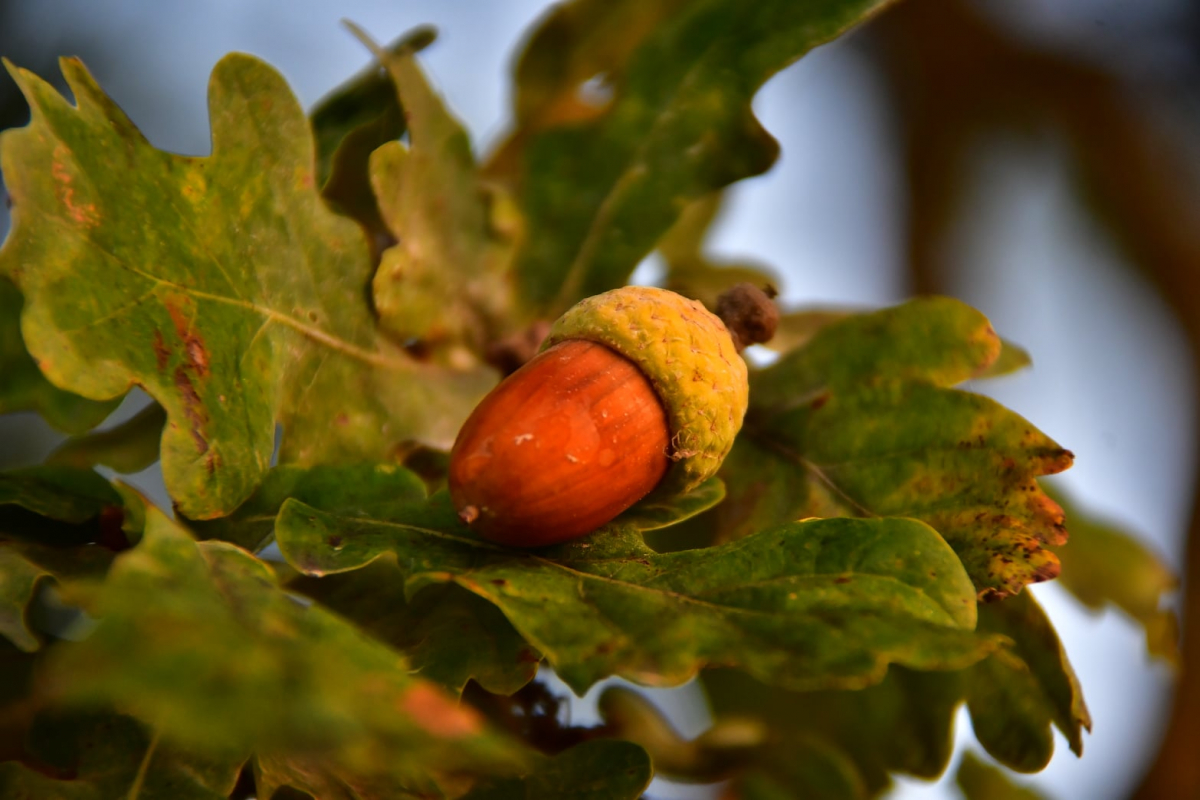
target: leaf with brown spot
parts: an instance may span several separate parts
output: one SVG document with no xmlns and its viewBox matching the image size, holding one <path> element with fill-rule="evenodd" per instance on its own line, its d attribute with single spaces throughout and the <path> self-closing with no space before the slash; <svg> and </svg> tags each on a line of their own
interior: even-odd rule
<svg viewBox="0 0 1200 800">
<path fill-rule="evenodd" d="M 361 228 L 326 208 L 313 181 L 314 150 L 309 123 L 279 74 L 251 56 L 233 54 L 216 65 L 210 86 L 213 155 L 206 158 L 182 157 L 154 149 L 74 58 L 61 63 L 75 106 L 32 73 L 9 67 L 33 109 L 31 124 L 0 135 L 0 165 L 13 198 L 13 229 L 0 252 L 0 273 L 16 281 L 26 298 L 23 327 L 31 351 L 52 382 L 102 402 L 140 384 L 167 412 L 161 448 L 165 484 L 178 507 L 191 518 L 209 518 L 229 513 L 251 494 L 270 464 L 277 422 L 284 426 L 279 461 L 298 464 L 380 461 L 399 443 L 415 439 L 446 447 L 469 410 L 495 380 L 495 374 L 465 355 L 453 367 L 418 363 L 379 333 L 365 291 L 373 268 Z"/>
<path fill-rule="evenodd" d="M 750 408 L 742 431 L 722 469 L 730 497 L 716 512 L 722 538 L 735 538 L 785 520 L 816 516 L 905 516 L 923 520 L 936 529 L 956 551 L 984 600 L 1015 594 L 1026 584 L 1056 577 L 1060 562 L 1047 547 L 1066 540 L 1062 510 L 1039 488 L 1036 478 L 1069 468 L 1073 456 L 1024 419 L 988 398 L 948 388 L 988 369 L 1002 351 L 1002 344 L 983 315 L 955 300 L 931 297 L 870 314 L 850 316 L 820 328 L 808 343 L 751 376 Z"/>
</svg>

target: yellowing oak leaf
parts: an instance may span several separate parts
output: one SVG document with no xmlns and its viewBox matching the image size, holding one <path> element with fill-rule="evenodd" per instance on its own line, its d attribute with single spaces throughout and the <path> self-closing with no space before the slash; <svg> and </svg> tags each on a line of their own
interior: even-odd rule
<svg viewBox="0 0 1200 800">
<path fill-rule="evenodd" d="M 372 268 L 361 228 L 325 207 L 314 181 L 314 149 L 308 120 L 278 73 L 254 57 L 233 53 L 216 66 L 209 86 L 214 148 L 208 158 L 176 156 L 153 148 L 76 59 L 61 63 L 76 106 L 34 75 L 9 66 L 32 108 L 31 124 L 0 136 L 0 162 L 13 202 L 13 228 L 0 254 L 0 272 L 15 280 L 26 297 L 21 329 L 30 351 L 53 383 L 87 398 L 104 401 L 140 384 L 168 413 L 161 446 L 165 482 L 178 507 L 190 518 L 212 518 L 228 512 L 250 495 L 271 461 L 277 422 L 283 425 L 280 461 L 301 464 L 383 460 L 394 446 L 413 437 L 447 445 L 464 416 L 495 379 L 491 372 L 467 362 L 457 369 L 419 364 L 379 334 L 366 298 Z"/>
<path fill-rule="evenodd" d="M 418 65 L 413 48 L 379 49 L 356 27 L 353 31 L 372 48 L 390 75 L 405 112 L 408 143 L 388 142 L 374 151 L 370 158 L 370 177 L 382 219 L 397 243 L 384 251 L 372 284 L 372 296 L 383 326 L 401 341 L 416 339 L 432 346 L 464 341 L 478 351 L 504 327 L 512 296 L 508 270 L 520 229 L 519 218 L 510 198 L 499 186 L 481 181 L 466 130 L 444 105 Z"/>
</svg>

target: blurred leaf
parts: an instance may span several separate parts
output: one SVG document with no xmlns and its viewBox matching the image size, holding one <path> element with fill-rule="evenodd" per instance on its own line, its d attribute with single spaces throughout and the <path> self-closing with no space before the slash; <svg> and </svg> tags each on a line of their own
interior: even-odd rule
<svg viewBox="0 0 1200 800">
<path fill-rule="evenodd" d="M 534 679 L 541 656 L 524 641 L 496 606 L 454 585 L 432 586 L 409 599 L 406 594 L 406 573 L 398 567 L 395 557 L 388 553 L 359 570 L 317 578 L 302 577 L 290 583 L 288 588 L 312 598 L 339 615 L 355 622 L 374 636 L 404 652 L 414 672 L 458 695 L 471 678 L 489 692 L 509 696 Z"/>
<path fill-rule="evenodd" d="M 1032 359 L 1029 353 L 1022 347 L 1003 339 L 1000 354 L 993 363 L 975 377 L 981 379 L 998 377 L 1010 374 L 1021 370 L 1032 365 Z"/>
<path fill-rule="evenodd" d="M 66 523 L 78 525 L 94 520 L 108 507 L 122 505 L 121 497 L 109 482 L 92 470 L 72 467 L 44 465 L 0 472 L 0 533 L 14 533 L 5 527 L 7 506 L 15 506 L 39 516 Z"/>
<path fill-rule="evenodd" d="M 390 140 L 398 139 L 404 132 L 403 112 L 390 77 L 378 62 L 374 61 L 364 69 L 317 102 L 310 113 L 316 152 L 316 175 L 319 186 L 327 186 L 348 137 L 365 135 L 368 130 L 378 135 L 376 146 Z M 432 42 L 437 34 L 431 27 L 420 27 L 404 35 L 387 47 L 388 52 L 419 51 Z M 365 180 L 365 158 L 361 178 Z M 364 183 L 361 188 L 369 192 L 369 187 Z"/>
<path fill-rule="evenodd" d="M 984 315 L 950 298 L 928 298 L 870 314 L 854 316 L 822 328 L 807 345 L 782 357 L 776 364 L 751 376 L 751 405 L 744 428 L 722 470 L 730 497 L 717 511 L 724 537 L 736 537 L 784 521 L 812 516 L 908 516 L 928 522 L 954 548 L 983 599 L 1005 597 L 1029 583 L 1057 576 L 1059 568 L 1057 557 L 1042 545 L 1065 541 L 1062 511 L 1039 488 L 1035 478 L 1067 469 L 1073 456 L 1016 414 L 989 399 L 945 388 L 980 373 L 994 361 L 1002 347 Z"/>
<path fill-rule="evenodd" d="M 782 354 L 806 345 L 821 330 L 831 324 L 861 313 L 870 313 L 857 310 L 829 307 L 827 308 L 805 308 L 782 314 L 775 336 L 765 346 Z"/>
<path fill-rule="evenodd" d="M 466 339 L 480 349 L 509 308 L 510 294 L 507 272 L 513 249 L 515 232 L 495 230 L 491 216 L 494 206 L 511 206 L 511 201 L 481 183 L 466 131 L 444 106 L 440 97 L 432 90 L 412 51 L 375 52 L 389 73 L 405 109 L 409 145 L 390 141 L 370 156 L 370 177 L 384 222 L 398 243 L 384 251 L 371 286 L 381 325 L 401 341 L 412 339 L 435 342 Z M 369 38 L 355 28 L 360 38 L 372 48 Z"/>
<path fill-rule="evenodd" d="M 795 751 L 803 750 L 831 769 L 843 761 L 849 766 L 837 769 L 835 774 L 852 775 L 859 788 L 850 797 L 876 796 L 891 784 L 890 773 L 903 773 L 930 780 L 942 774 L 954 750 L 954 715 L 963 698 L 964 682 L 958 673 L 921 673 L 893 666 L 880 684 L 856 691 L 788 692 L 764 685 L 740 672 L 729 670 L 706 671 L 701 678 L 717 721 L 733 716 L 764 720 L 769 727 L 768 745 L 756 761 L 756 767 L 738 778 L 739 785 L 774 785 L 788 792 L 780 797 L 809 796 L 813 779 L 809 774 L 791 769 Z"/>
<path fill-rule="evenodd" d="M 645 750 L 630 742 L 604 739 L 597 739 L 579 744 L 551 758 L 539 759 L 530 773 L 522 776 L 483 784 L 466 795 L 463 800 L 525 800 L 529 798 L 578 798 L 582 800 L 637 800 L 648 785 L 653 775 L 653 768 Z"/>
<path fill-rule="evenodd" d="M 0 794 L 9 800 L 109 800 L 134 796 L 140 800 L 219 800 L 230 796 L 245 758 L 234 755 L 212 756 L 182 751 L 156 739 L 145 727 L 130 717 L 109 713 L 43 714 L 37 718 L 29 737 L 30 764 L 0 763 Z"/>
<path fill-rule="evenodd" d="M 853 763 L 845 754 L 816 740 L 793 741 L 787 758 L 773 764 L 773 772 L 756 770 L 739 777 L 736 782 L 738 797 L 747 800 L 789 800 L 800 797 L 810 800 L 865 800 L 870 797 Z"/>
<path fill-rule="evenodd" d="M 688 205 L 675 223 L 658 242 L 658 250 L 665 260 L 667 270 L 662 286 L 690 298 L 698 300 L 710 309 L 715 309 L 719 295 L 738 283 L 747 282 L 762 288 L 768 284 L 778 289 L 781 285 L 779 277 L 767 268 L 754 264 L 716 262 L 703 254 L 703 246 L 708 230 L 719 211 L 722 198 L 721 193 L 713 192 Z"/>
<path fill-rule="evenodd" d="M 1029 788 L 1016 785 L 1008 778 L 1002 769 L 986 764 L 971 752 L 967 750 L 964 754 L 955 778 L 956 783 L 963 793 L 965 800 L 1045 800 L 1045 796 Z"/>
<path fill-rule="evenodd" d="M 1036 772 L 1045 767 L 1053 753 L 1052 724 L 1060 730 L 1076 755 L 1082 755 L 1082 729 L 1091 730 L 1091 720 L 1077 679 L 1052 624 L 1030 591 L 1002 601 L 982 606 L 979 613 L 979 630 L 1008 636 L 1016 644 L 1012 650 L 1000 650 L 968 670 L 968 706 L 976 737 L 991 756 L 1012 769 L 1023 772 Z"/>
<path fill-rule="evenodd" d="M 118 558 L 98 595 L 99 625 L 84 643 L 59 645 L 48 675 L 53 692 L 71 702 L 118 705 L 149 723 L 168 740 L 213 753 L 250 750 L 286 758 L 306 752 L 315 767 L 385 778 L 420 788 L 444 775 L 507 772 L 522 760 L 522 750 L 486 730 L 479 716 L 409 672 L 403 658 L 340 619 L 279 589 L 269 566 L 225 542 L 197 543 L 154 507 L 148 507 L 142 543 Z"/>
<path fill-rule="evenodd" d="M 357 517 L 388 518 L 414 502 L 424 501 L 426 495 L 424 485 L 414 473 L 393 464 L 358 464 L 343 466 L 319 465 L 307 468 L 287 465 L 275 467 L 268 472 L 258 490 L 229 516 L 207 521 L 193 521 L 189 523 L 200 539 L 220 539 L 254 552 L 268 544 L 273 534 L 276 517 L 283 502 L 292 497 L 324 511 Z"/>
<path fill-rule="evenodd" d="M 973 663 L 997 644 L 974 634 L 974 593 L 954 554 L 931 529 L 914 521 L 833 519 L 784 526 L 717 548 L 660 555 L 648 549 L 633 526 L 613 525 L 579 541 L 538 551 L 515 551 L 478 540 L 459 520 L 445 495 L 437 495 L 423 514 L 414 508 L 411 518 L 376 521 L 326 514 L 292 500 L 285 503 L 276 528 L 277 543 L 289 563 L 306 574 L 321 575 L 358 569 L 387 552 L 395 553 L 410 598 L 426 586 L 451 581 L 496 605 L 528 642 L 544 654 L 561 678 L 578 693 L 611 674 L 649 685 L 677 685 L 707 664 L 740 665 L 766 681 L 798 688 L 865 685 L 880 680 L 889 661 L 926 669 L 950 669 Z"/>
<path fill-rule="evenodd" d="M 1057 488 L 1052 494 L 1063 507 L 1071 524 L 1071 538 L 1068 544 L 1054 550 L 1064 565 L 1059 582 L 1089 608 L 1099 610 L 1110 604 L 1115 605 L 1144 627 L 1149 654 L 1163 658 L 1178 666 L 1180 662 L 1179 622 L 1173 610 L 1163 607 L 1165 596 L 1178 588 L 1178 579 L 1165 564 L 1135 537 L 1115 526 L 1084 514 L 1074 505 L 1065 501 Z"/>
<path fill-rule="evenodd" d="M 560 311 L 579 298 L 619 286 L 674 222 L 684 204 L 742 178 L 761 173 L 773 163 L 779 148 L 750 112 L 753 95 L 765 80 L 818 44 L 830 40 L 884 4 L 878 0 L 823 0 L 817 4 L 772 0 L 750 4 L 728 0 L 708 0 L 678 8 L 677 2 L 631 3 L 577 2 L 548 16 L 519 62 L 516 98 L 519 124 L 534 128 L 533 135 L 517 130 L 518 145 L 502 149 L 502 168 L 513 173 L 530 229 L 516 268 L 522 296 L 537 309 Z M 612 100 L 600 113 L 564 115 L 557 110 L 595 76 L 612 88 Z M 602 37 L 585 31 L 633 23 L 630 45 L 599 47 Z M 579 57 L 569 53 L 581 40 L 589 44 Z"/>
<path fill-rule="evenodd" d="M 124 474 L 140 472 L 155 463 L 159 457 L 159 446 L 167 415 L 161 406 L 152 402 L 128 420 L 111 428 L 71 438 L 58 447 L 47 459 L 47 463 L 84 468 L 105 466 Z"/>
<path fill-rule="evenodd" d="M 120 403 L 120 398 L 99 403 L 59 389 L 45 378 L 34 359 L 26 349 L 20 326 L 20 314 L 23 302 L 20 291 L 8 280 L 0 275 L 0 375 L 4 376 L 0 384 L 0 414 L 34 410 L 55 428 L 70 433 L 79 433 L 93 428 L 105 419 Z"/>
<path fill-rule="evenodd" d="M 153 149 L 75 59 L 61 63 L 78 105 L 71 106 L 50 86 L 26 71 L 11 69 L 34 111 L 32 124 L 0 137 L 0 160 L 13 201 L 13 230 L 0 253 L 0 272 L 15 278 L 26 295 L 25 330 L 30 348 L 50 378 L 88 397 L 113 398 L 137 382 L 166 409 L 168 420 L 162 440 L 162 468 L 168 489 L 181 511 L 194 519 L 227 514 L 251 494 L 271 461 L 276 421 L 285 426 L 280 461 L 301 464 L 382 460 L 396 443 L 417 437 L 447 444 L 468 411 L 495 379 L 479 366 L 455 370 L 418 364 L 379 336 L 363 291 L 372 268 L 360 229 L 325 208 L 314 185 L 312 145 L 307 121 L 280 76 L 257 59 L 235 53 L 218 62 L 211 83 L 214 153 L 210 158 L 181 157 Z M 116 223 L 137 212 L 139 225 Z"/>
<path fill-rule="evenodd" d="M 38 650 L 42 643 L 30 621 L 31 606 L 36 598 L 39 583 L 46 577 L 61 581 L 100 578 L 106 573 L 114 555 L 112 551 L 97 545 L 84 545 L 76 547 L 54 547 L 27 542 L 6 539 L 0 530 L 0 636 L 4 636 L 22 651 L 31 652 Z"/>
<path fill-rule="evenodd" d="M 0 633 L 21 650 L 32 653 L 42 645 L 29 616 L 42 579 L 75 580 L 103 576 L 116 550 L 129 546 L 122 528 L 124 517 L 122 496 L 103 478 L 91 470 L 52 466 L 39 466 L 0 473 Z"/>
</svg>

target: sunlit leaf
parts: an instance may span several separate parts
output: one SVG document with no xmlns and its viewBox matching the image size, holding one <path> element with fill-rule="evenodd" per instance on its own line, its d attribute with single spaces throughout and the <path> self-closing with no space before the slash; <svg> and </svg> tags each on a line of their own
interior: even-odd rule
<svg viewBox="0 0 1200 800">
<path fill-rule="evenodd" d="M 779 147 L 751 113 L 750 105 L 757 88 L 778 70 L 883 6 L 881 0 L 825 0 L 817 2 L 711 0 L 681 7 L 674 1 L 601 3 L 573 2 L 548 16 L 519 62 L 517 91 L 518 143 L 501 149 L 502 170 L 512 173 L 530 228 L 516 267 L 522 295 L 536 307 L 560 310 L 577 299 L 622 285 L 639 261 L 650 252 L 687 203 L 735 181 L 765 171 L 774 161 Z M 589 114 L 563 114 L 593 79 L 612 95 Z M 613 30 L 620 23 L 633 29 L 627 41 L 623 31 L 610 44 L 591 31 Z M 576 55 L 570 51 L 582 42 L 587 49 Z"/>
<path fill-rule="evenodd" d="M 1055 498 L 1063 507 L 1071 524 L 1072 535 L 1068 544 L 1055 550 L 1064 566 L 1059 582 L 1089 608 L 1099 610 L 1111 604 L 1119 608 L 1144 627 L 1148 652 L 1175 664 L 1180 660 L 1179 621 L 1173 610 L 1164 606 L 1165 596 L 1178 589 L 1178 579 L 1161 559 L 1135 537 L 1116 526 L 1091 517 L 1064 501 L 1059 491 L 1054 491 Z"/>
<path fill-rule="evenodd" d="M 300 571 L 316 576 L 358 569 L 387 552 L 394 553 L 411 597 L 424 587 L 451 581 L 496 605 L 528 642 L 545 655 L 560 677 L 578 692 L 612 674 L 650 685 L 679 685 L 704 665 L 739 665 L 768 682 L 799 688 L 866 685 L 879 680 L 889 662 L 925 669 L 950 669 L 971 664 L 995 646 L 995 641 L 974 635 L 974 592 L 953 553 L 932 530 L 915 521 L 835 519 L 782 526 L 717 548 L 662 554 L 650 551 L 632 526 L 612 526 L 584 539 L 540 551 L 516 551 L 481 541 L 463 526 L 444 495 L 438 495 L 424 512 L 378 521 L 327 514 L 292 500 L 283 505 L 275 536 L 286 559 Z"/>
<path fill-rule="evenodd" d="M 494 380 L 491 371 L 465 364 L 461 370 L 419 364 L 378 335 L 364 292 L 372 267 L 362 232 L 354 223 L 327 210 L 316 191 L 310 126 L 279 74 L 251 56 L 233 54 L 214 69 L 210 90 L 214 154 L 207 158 L 182 157 L 153 149 L 75 59 L 61 62 L 77 106 L 27 71 L 11 69 L 32 107 L 31 125 L 0 137 L 0 161 L 13 202 L 13 228 L 0 253 L 0 272 L 15 279 L 27 299 L 23 328 L 29 348 L 52 381 L 87 397 L 107 400 L 138 383 L 168 412 L 161 448 L 164 479 L 179 509 L 195 519 L 227 514 L 250 495 L 271 461 L 277 421 L 285 426 L 279 460 L 301 464 L 382 460 L 395 445 L 410 438 L 447 445 L 466 413 Z"/>
<path fill-rule="evenodd" d="M 1052 724 L 1064 735 L 1074 753 L 1082 755 L 1082 730 L 1091 730 L 1091 719 L 1082 695 L 1082 690 L 1051 622 L 1029 592 L 980 608 L 979 629 L 1010 637 L 1015 644 L 1012 650 L 1003 649 L 968 670 L 968 706 L 976 737 L 991 756 L 1012 769 L 1024 772 L 1036 772 L 1045 767 L 1053 753 Z"/>
<path fill-rule="evenodd" d="M 43 714 L 35 722 L 28 739 L 30 765 L 12 761 L 0 764 L 0 795 L 11 800 L 109 800 L 128 797 L 140 800 L 221 800 L 231 795 L 244 759 L 236 754 L 212 755 L 186 752 L 156 739 L 144 726 L 128 716 L 99 712 L 95 713 Z"/>
<path fill-rule="evenodd" d="M 385 250 L 371 286 L 381 325 L 403 342 L 412 339 L 434 342 L 465 339 L 480 350 L 487 335 L 494 335 L 510 304 L 508 270 L 517 231 L 497 229 L 496 216 L 512 205 L 499 188 L 481 183 L 466 130 L 448 111 L 423 74 L 411 49 L 376 53 L 390 75 L 405 109 L 408 145 L 393 141 L 377 149 L 370 157 L 371 180 L 383 220 L 398 243 Z"/>
<path fill-rule="evenodd" d="M 119 399 L 97 402 L 60 389 L 48 381 L 26 349 L 20 326 L 20 314 L 23 303 L 21 292 L 9 281 L 0 276 L 0 377 L 0 414 L 24 411 L 37 411 L 54 427 L 65 432 L 77 433 L 89 430 L 104 420 L 119 404 Z"/>
<path fill-rule="evenodd" d="M 112 703 L 143 719 L 168 740 L 193 747 L 199 752 L 257 751 L 261 754 L 319 753 L 325 768 L 381 776 L 422 787 L 448 774 L 506 773 L 523 758 L 521 750 L 487 730 L 481 718 L 429 683 L 411 675 L 404 658 L 318 606 L 304 603 L 278 587 L 270 567 L 239 549 L 222 542 L 195 543 L 184 530 L 150 506 L 141 543 L 118 558 L 96 599 L 99 626 L 84 642 L 59 644 L 48 678 L 54 694 L 74 703 Z"/>
<path fill-rule="evenodd" d="M 983 598 L 998 598 L 1017 592 L 1026 584 L 1058 575 L 1059 561 L 1044 545 L 1065 542 L 1062 511 L 1039 487 L 1035 478 L 1067 469 L 1073 456 L 1027 421 L 988 398 L 947 388 L 985 370 L 999 354 L 1002 345 L 983 315 L 954 300 L 932 297 L 870 314 L 854 316 L 822 328 L 807 345 L 784 356 L 776 364 L 751 376 L 751 404 L 744 428 L 722 470 L 730 498 L 717 510 L 725 537 L 734 537 L 788 520 L 814 516 L 910 516 L 928 522 L 955 549 Z"/>
</svg>

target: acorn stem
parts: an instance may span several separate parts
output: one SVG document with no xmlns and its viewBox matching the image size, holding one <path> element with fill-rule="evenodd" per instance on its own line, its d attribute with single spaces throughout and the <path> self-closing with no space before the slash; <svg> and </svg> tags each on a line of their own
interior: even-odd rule
<svg viewBox="0 0 1200 800">
<path fill-rule="evenodd" d="M 729 331 L 737 351 L 742 353 L 748 345 L 766 343 L 774 336 L 779 320 L 779 310 L 773 299 L 778 293 L 769 283 L 762 289 L 750 283 L 739 283 L 722 293 L 717 300 L 715 312 Z"/>
</svg>

